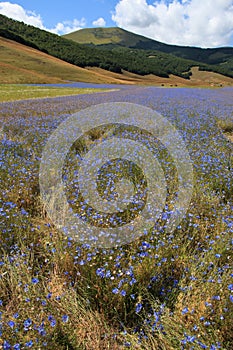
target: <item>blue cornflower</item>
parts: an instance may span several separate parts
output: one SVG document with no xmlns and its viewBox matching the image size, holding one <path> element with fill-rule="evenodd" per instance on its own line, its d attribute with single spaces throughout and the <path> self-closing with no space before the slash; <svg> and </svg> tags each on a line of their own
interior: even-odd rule
<svg viewBox="0 0 233 350">
<path fill-rule="evenodd" d="M 7 350 L 12 348 L 11 347 L 10 343 L 5 340 L 3 343 L 3 350 Z"/>
<path fill-rule="evenodd" d="M 24 321 L 24 329 L 27 330 L 28 330 L 28 326 L 29 328 L 32 324 L 32 321 L 29 317 L 28 319 Z"/>
<path fill-rule="evenodd" d="M 105 276 L 106 278 L 110 278 L 111 276 L 111 271 L 109 270 L 107 270 Z"/>
<path fill-rule="evenodd" d="M 62 322 L 66 323 L 67 321 L 68 323 L 69 317 L 68 315 L 67 315 L 63 315 L 62 318 Z"/>
<path fill-rule="evenodd" d="M 28 213 L 23 207 L 21 210 L 22 215 L 28 215 Z"/>
<path fill-rule="evenodd" d="M 127 291 L 123 290 L 119 293 L 123 296 L 126 296 L 126 292 Z"/>
<path fill-rule="evenodd" d="M 124 345 L 126 347 L 130 347 L 131 345 L 131 343 L 129 342 L 125 342 Z"/>
<path fill-rule="evenodd" d="M 39 283 L 39 279 L 34 277 L 34 279 L 33 277 L 31 281 L 34 285 L 35 284 Z"/>
<path fill-rule="evenodd" d="M 137 282 L 138 281 L 134 278 L 133 277 L 129 283 L 131 286 Z"/>
<path fill-rule="evenodd" d="M 198 341 L 198 346 L 199 344 L 202 349 L 207 349 L 208 347 L 200 341 Z"/>
<path fill-rule="evenodd" d="M 195 341 L 196 337 L 194 336 L 187 336 L 187 341 L 192 343 L 193 342 Z"/>
<path fill-rule="evenodd" d="M 20 343 L 19 345 L 18 343 L 14 345 L 13 348 L 15 350 L 20 350 Z"/>
<path fill-rule="evenodd" d="M 112 293 L 117 294 L 119 293 L 119 289 L 118 288 L 114 288 L 113 290 L 112 288 Z"/>
<path fill-rule="evenodd" d="M 37 331 L 38 329 L 38 332 L 41 336 L 45 336 L 46 334 L 46 332 L 44 328 L 44 324 L 42 323 L 39 327 L 38 325 Z"/>
<path fill-rule="evenodd" d="M 54 318 L 50 323 L 51 326 L 54 327 L 55 327 L 56 324 L 56 320 Z"/>
<path fill-rule="evenodd" d="M 198 326 L 196 325 L 194 325 L 193 328 L 194 331 L 197 331 L 198 330 Z"/>
<path fill-rule="evenodd" d="M 182 311 L 182 315 L 186 314 L 187 312 L 188 314 L 189 309 L 188 311 L 188 307 L 185 307 Z"/>
<path fill-rule="evenodd" d="M 105 278 L 105 269 L 103 268 L 98 268 L 96 271 L 96 275 L 103 278 L 104 276 Z"/>
<path fill-rule="evenodd" d="M 136 306 L 136 313 L 139 313 L 140 312 L 142 308 L 142 304 L 140 303 L 139 302 Z"/>
<path fill-rule="evenodd" d="M 48 318 L 49 322 L 50 320 L 50 324 L 53 328 L 54 326 L 55 328 L 56 322 L 55 318 L 51 315 L 49 315 Z"/>
<path fill-rule="evenodd" d="M 10 321 L 7 323 L 9 327 L 14 328 L 15 324 L 15 322 L 14 321 Z"/>
<path fill-rule="evenodd" d="M 31 348 L 33 345 L 33 341 L 31 340 L 25 343 L 26 348 L 27 347 Z"/>
</svg>

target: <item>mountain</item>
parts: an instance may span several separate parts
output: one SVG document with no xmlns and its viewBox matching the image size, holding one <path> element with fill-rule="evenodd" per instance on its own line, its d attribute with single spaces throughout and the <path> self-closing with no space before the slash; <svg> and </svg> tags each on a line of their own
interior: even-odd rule
<svg viewBox="0 0 233 350">
<path fill-rule="evenodd" d="M 115 47 L 125 47 L 134 49 L 155 50 L 166 53 L 169 53 L 175 56 L 207 64 L 229 64 L 233 67 L 233 47 L 227 47 L 208 49 L 204 49 L 196 47 L 168 45 L 128 31 L 117 27 L 110 28 L 86 28 L 62 36 L 81 44 L 86 44 L 112 48 Z"/>
<path fill-rule="evenodd" d="M 38 50 L 15 41 L 0 37 L 0 69 L 1 83 L 19 83 L 23 84 L 32 83 L 63 83 L 67 81 L 74 81 L 94 83 L 115 84 L 135 84 L 152 85 L 175 86 L 206 86 L 210 83 L 217 86 L 224 85 L 233 85 L 233 79 L 225 77 L 217 73 L 205 72 L 199 72 L 196 67 L 192 68 L 192 75 L 190 80 L 185 79 L 174 76 L 167 78 L 162 78 L 152 75 L 142 76 L 124 71 L 120 74 L 94 67 L 90 68 L 81 68 L 56 58 Z"/>
<path fill-rule="evenodd" d="M 14 41 L 64 61 L 68 63 L 85 69 L 90 72 L 90 67 L 92 67 L 93 80 L 96 73 L 99 77 L 99 83 L 103 79 L 109 80 L 105 73 L 103 73 L 103 69 L 108 71 L 108 76 L 115 82 L 119 81 L 124 82 L 127 80 L 131 82 L 149 80 L 138 78 L 138 75 L 143 76 L 147 76 L 151 75 L 163 78 L 168 78 L 172 76 L 180 77 L 181 81 L 190 80 L 194 71 L 192 68 L 198 66 L 200 70 L 208 71 L 222 74 L 229 77 L 233 77 L 233 70 L 231 69 L 232 56 L 220 64 L 208 64 L 180 57 L 170 53 L 166 53 L 158 50 L 141 49 L 137 48 L 138 44 L 137 38 L 131 32 L 129 37 L 126 31 L 119 31 L 125 35 L 124 41 L 121 37 L 121 39 L 126 45 L 116 44 L 110 43 L 98 45 L 93 45 L 81 44 L 74 41 L 23 23 L 18 21 L 13 20 L 0 14 L 0 36 L 6 39 Z M 110 29 L 107 40 L 116 41 L 119 30 L 113 35 Z M 134 47 L 126 47 L 128 41 L 133 42 Z M 41 64 L 41 72 L 45 71 L 47 66 Z M 90 76 L 82 79 L 80 74 L 80 81 L 89 80 Z M 219 81 L 223 79 L 214 77 Z M 136 38 L 134 42 L 130 39 Z M 4 53 L 0 51 L 0 56 Z"/>
</svg>

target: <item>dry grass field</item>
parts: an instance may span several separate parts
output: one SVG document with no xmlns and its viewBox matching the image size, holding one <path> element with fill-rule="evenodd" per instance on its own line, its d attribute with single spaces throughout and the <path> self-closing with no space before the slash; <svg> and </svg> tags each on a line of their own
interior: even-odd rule
<svg viewBox="0 0 233 350">
<path fill-rule="evenodd" d="M 121 74 L 111 72 L 98 68 L 83 68 L 75 66 L 37 50 L 7 39 L 0 37 L 0 73 L 1 79 L 0 83 L 24 84 L 25 83 L 63 83 L 67 81 L 114 84 L 147 85 L 153 85 L 171 87 L 212 87 L 233 86 L 233 79 L 217 73 L 209 72 L 203 72 L 199 71 L 197 66 L 192 68 L 192 75 L 190 80 L 185 79 L 172 75 L 168 78 L 164 78 L 152 75 L 141 76 L 131 73 L 125 71 Z"/>
</svg>

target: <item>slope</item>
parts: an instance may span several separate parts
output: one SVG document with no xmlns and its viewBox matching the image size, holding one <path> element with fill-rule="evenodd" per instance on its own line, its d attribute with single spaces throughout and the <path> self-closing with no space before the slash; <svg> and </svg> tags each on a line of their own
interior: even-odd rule
<svg viewBox="0 0 233 350">
<path fill-rule="evenodd" d="M 196 67 L 192 68 L 192 74 L 190 80 L 185 79 L 172 75 L 168 78 L 164 78 L 153 75 L 142 76 L 124 71 L 120 74 L 104 70 L 100 68 L 93 67 L 81 68 L 68 63 L 37 50 L 14 41 L 0 37 L 0 69 L 1 83 L 63 83 L 68 80 L 93 83 L 120 84 L 154 85 L 171 86 L 228 86 L 233 85 L 233 79 L 216 73 L 208 72 L 200 72 Z"/>
<path fill-rule="evenodd" d="M 0 14 L 0 35 L 6 38 L 14 40 L 33 47 L 65 61 L 81 67 L 85 67 L 89 66 L 102 68 L 114 72 L 120 73 L 124 70 L 135 74 L 144 75 L 153 74 L 162 77 L 167 77 L 171 74 L 188 79 L 190 78 L 190 71 L 192 67 L 200 65 L 198 62 L 181 58 L 176 56 L 158 51 L 143 50 L 135 49 L 119 46 L 109 50 L 105 48 L 93 47 L 77 43 L 59 36 L 23 23 L 8 18 Z M 227 66 L 212 66 L 205 64 L 201 64 L 201 69 L 212 71 L 233 77 L 233 72 Z"/>
<path fill-rule="evenodd" d="M 121 79 L 105 76 L 100 73 L 75 66 L 35 49 L 5 38 L 0 37 L 0 69 L 1 83 L 61 83 L 65 81 L 75 81 L 97 83 L 121 83 Z"/>
<path fill-rule="evenodd" d="M 204 49 L 196 47 L 181 46 L 164 44 L 164 43 L 136 34 L 117 27 L 113 27 L 111 28 L 86 28 L 64 35 L 65 38 L 84 44 L 103 45 L 110 48 L 120 46 L 137 49 L 152 50 L 157 50 L 165 53 L 169 53 L 182 58 L 193 60 L 203 63 L 210 64 L 219 64 L 224 62 L 227 63 L 233 58 L 233 47 L 226 47 L 210 49 Z"/>
</svg>

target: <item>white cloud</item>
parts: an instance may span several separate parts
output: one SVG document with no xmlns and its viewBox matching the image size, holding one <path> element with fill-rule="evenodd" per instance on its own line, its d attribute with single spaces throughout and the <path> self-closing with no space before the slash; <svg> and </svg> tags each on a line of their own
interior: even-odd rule
<svg viewBox="0 0 233 350">
<path fill-rule="evenodd" d="M 101 17 L 96 20 L 92 22 L 93 26 L 98 27 L 105 27 L 106 23 L 106 20 L 105 22 L 104 18 Z"/>
<path fill-rule="evenodd" d="M 171 0 L 168 4 L 165 0 L 155 1 L 153 5 L 149 5 L 146 0 L 120 0 L 116 6 L 115 11 L 112 15 L 112 19 L 119 26 L 130 31 L 167 43 L 181 45 L 191 45 L 205 47 L 225 46 L 230 44 L 233 39 L 233 0 L 225 0 Z"/>
<path fill-rule="evenodd" d="M 7 16 L 16 20 L 22 21 L 27 24 L 28 24 L 44 29 L 43 23 L 41 17 L 37 14 L 31 11 L 28 11 L 19 5 L 8 2 L 0 2 L 0 14 Z"/>
<path fill-rule="evenodd" d="M 6 16 L 23 22 L 48 31 L 58 34 L 65 34 L 74 31 L 78 30 L 85 26 L 86 22 L 84 18 L 80 20 L 75 19 L 71 21 L 58 22 L 54 28 L 46 28 L 43 23 L 43 21 L 40 15 L 35 13 L 36 12 L 29 11 L 25 9 L 21 6 L 17 4 L 8 2 L 0 2 L 0 13 Z"/>
<path fill-rule="evenodd" d="M 48 29 L 47 30 L 57 34 L 64 34 L 79 30 L 83 28 L 86 24 L 86 22 L 85 18 L 83 18 L 80 20 L 75 19 L 72 21 L 67 21 L 56 23 L 58 24 L 54 27 L 56 28 Z"/>
</svg>

